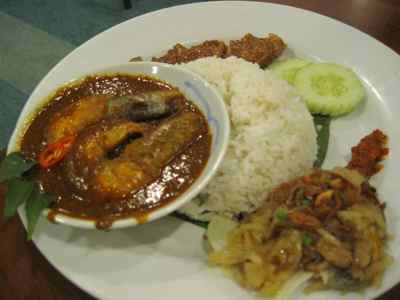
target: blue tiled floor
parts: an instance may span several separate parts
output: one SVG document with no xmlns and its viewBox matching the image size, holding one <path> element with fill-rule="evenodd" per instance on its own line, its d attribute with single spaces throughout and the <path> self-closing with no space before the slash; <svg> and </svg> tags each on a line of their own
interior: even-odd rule
<svg viewBox="0 0 400 300">
<path fill-rule="evenodd" d="M 1 105 L 0 109 L 2 113 L 0 115 L 0 148 L 5 147 L 6 143 L 8 140 L 11 134 L 18 116 L 25 102 L 27 95 L 21 92 L 6 82 L 1 80 L 0 81 L 0 93 Z"/>
<path fill-rule="evenodd" d="M 145 0 L 132 0 L 132 8 L 129 10 L 123 9 L 123 0 L 71 0 L 65 1 L 53 0 L 2 0 L 0 3 L 0 10 L 67 41 L 72 44 L 79 45 L 94 35 L 110 27 L 123 21 L 150 11 L 176 5 L 201 1 Z"/>
<path fill-rule="evenodd" d="M 56 62 L 76 47 L 100 32 L 133 17 L 155 10 L 171 6 L 202 1 L 142 0 L 132 0 L 132 8 L 128 10 L 124 9 L 122 0 L 68 0 L 64 1 L 56 0 L 0 0 L 0 148 L 5 147 L 7 143 L 19 113 L 29 94 L 37 83 L 50 69 Z"/>
</svg>

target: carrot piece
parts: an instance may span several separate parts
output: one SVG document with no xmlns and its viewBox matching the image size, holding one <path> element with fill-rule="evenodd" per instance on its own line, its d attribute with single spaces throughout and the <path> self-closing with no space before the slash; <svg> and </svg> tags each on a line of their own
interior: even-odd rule
<svg viewBox="0 0 400 300">
<path fill-rule="evenodd" d="M 290 221 L 294 224 L 300 226 L 308 228 L 316 228 L 321 226 L 321 223 L 318 218 L 315 217 L 309 214 L 304 213 L 299 211 L 293 211 L 295 212 L 290 212 L 288 216 Z"/>
</svg>

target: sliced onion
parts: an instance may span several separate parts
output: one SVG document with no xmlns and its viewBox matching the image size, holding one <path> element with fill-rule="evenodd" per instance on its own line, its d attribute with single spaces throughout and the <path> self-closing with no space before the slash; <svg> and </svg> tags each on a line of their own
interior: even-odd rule
<svg viewBox="0 0 400 300">
<path fill-rule="evenodd" d="M 276 295 L 271 299 L 276 300 L 287 300 L 291 298 L 289 297 L 293 294 L 300 288 L 310 279 L 314 276 L 312 272 L 303 272 L 299 271 L 287 281 L 284 284 L 279 290 Z"/>
<path fill-rule="evenodd" d="M 229 218 L 224 216 L 217 215 L 212 218 L 210 222 L 206 233 L 208 241 L 213 251 L 219 251 L 223 249 L 226 244 L 226 239 L 228 235 L 232 230 L 238 226 L 238 223 Z"/>
</svg>

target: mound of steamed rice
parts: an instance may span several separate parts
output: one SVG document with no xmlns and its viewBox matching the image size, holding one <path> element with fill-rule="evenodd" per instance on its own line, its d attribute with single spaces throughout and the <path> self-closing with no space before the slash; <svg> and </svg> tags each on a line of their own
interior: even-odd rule
<svg viewBox="0 0 400 300">
<path fill-rule="evenodd" d="M 259 66 L 238 58 L 232 57 L 226 59 L 214 58 L 204 58 L 186 64 L 183 66 L 200 75 L 217 88 L 223 97 L 227 106 L 231 121 L 231 136 L 227 152 L 223 162 L 217 174 L 199 196 L 182 208 L 180 212 L 194 219 L 201 220 L 208 220 L 216 213 L 231 215 L 253 211 L 258 208 L 272 189 L 279 184 L 304 174 L 311 168 L 316 158 L 317 149 L 316 134 L 312 118 L 305 104 L 292 87 L 282 80 L 275 77 L 270 71 L 260 69 Z"/>
</svg>

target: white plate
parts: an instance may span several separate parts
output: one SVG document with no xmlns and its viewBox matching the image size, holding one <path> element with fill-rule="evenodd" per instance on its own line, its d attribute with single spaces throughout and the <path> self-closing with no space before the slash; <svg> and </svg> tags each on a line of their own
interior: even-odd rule
<svg viewBox="0 0 400 300">
<path fill-rule="evenodd" d="M 160 53 L 177 42 L 191 43 L 215 38 L 220 39 L 240 37 L 247 32 L 262 36 L 271 31 L 281 36 L 295 52 L 318 59 L 340 63 L 352 67 L 362 78 L 368 91 L 367 104 L 350 116 L 338 119 L 332 123 L 332 136 L 326 166 L 342 164 L 349 158 L 350 148 L 363 136 L 375 128 L 382 128 L 391 138 L 390 143 L 391 153 L 383 173 L 375 180 L 381 197 L 387 204 L 387 215 L 390 231 L 395 235 L 390 245 L 390 253 L 395 257 L 395 264 L 386 272 L 381 289 L 370 289 L 363 295 L 350 294 L 342 296 L 334 292 L 315 293 L 309 296 L 299 296 L 292 299 L 364 299 L 374 297 L 393 286 L 400 278 L 400 214 L 400 204 L 398 200 L 396 186 L 400 173 L 399 165 L 400 159 L 400 124 L 398 120 L 400 113 L 400 57 L 382 44 L 358 30 L 326 17 L 307 11 L 285 6 L 252 2 L 236 2 L 212 2 L 180 6 L 158 11 L 129 20 L 98 35 L 68 55 L 44 78 L 53 88 L 81 73 L 128 61 L 132 57 L 140 55 L 149 56 Z M 201 245 L 203 229 L 172 218 L 165 218 L 150 224 L 111 232 L 88 231 L 50 224 L 44 218 L 40 223 L 34 241 L 40 250 L 55 267 L 78 286 L 101 299 L 202 299 L 241 299 L 254 299 L 254 296 L 222 276 L 220 272 L 207 266 L 204 252 Z M 31 97 L 44 97 L 51 90 L 35 90 Z"/>
</svg>

